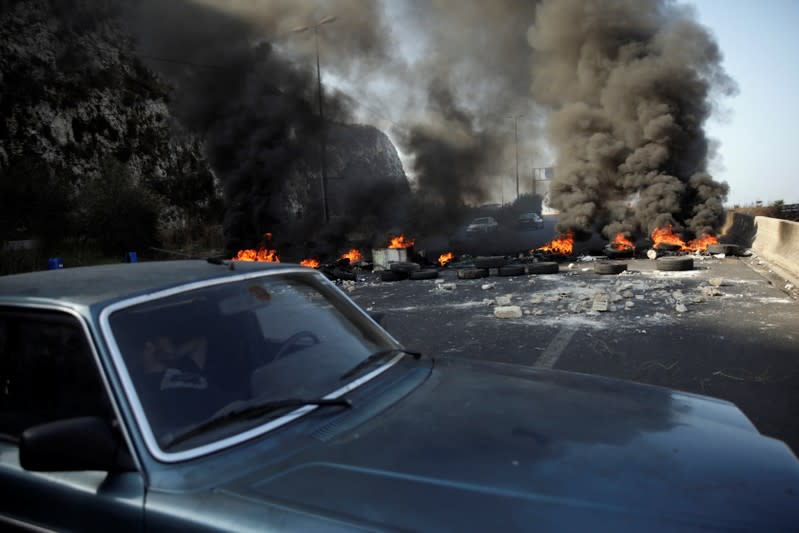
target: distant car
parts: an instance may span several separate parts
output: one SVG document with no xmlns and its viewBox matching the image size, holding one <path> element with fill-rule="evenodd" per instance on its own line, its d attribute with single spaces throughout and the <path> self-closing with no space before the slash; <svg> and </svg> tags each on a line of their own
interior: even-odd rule
<svg viewBox="0 0 799 533">
<path fill-rule="evenodd" d="M 484 233 L 489 233 L 497 231 L 499 226 L 498 222 L 492 217 L 482 217 L 474 219 L 467 227 L 466 230 L 467 234 Z"/>
<path fill-rule="evenodd" d="M 416 531 L 787 531 L 799 525 L 799 462 L 783 442 L 762 436 L 734 404 L 688 393 L 579 374 L 447 356 L 440 359 L 407 351 L 319 271 L 286 264 L 180 261 L 76 268 L 0 277 L 0 529 L 16 531 Z"/>
<path fill-rule="evenodd" d="M 517 227 L 520 229 L 538 229 L 543 228 L 544 222 L 542 217 L 536 213 L 531 212 L 529 213 L 524 213 L 519 216 L 517 220 Z"/>
</svg>

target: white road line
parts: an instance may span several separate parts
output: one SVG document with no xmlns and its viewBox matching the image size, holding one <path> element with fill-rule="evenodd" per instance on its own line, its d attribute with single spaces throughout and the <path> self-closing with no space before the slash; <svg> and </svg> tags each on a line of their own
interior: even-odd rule
<svg viewBox="0 0 799 533">
<path fill-rule="evenodd" d="M 578 328 L 568 327 L 563 327 L 557 334 L 534 364 L 534 366 L 542 368 L 553 368 L 561 354 L 568 345 Z"/>
</svg>

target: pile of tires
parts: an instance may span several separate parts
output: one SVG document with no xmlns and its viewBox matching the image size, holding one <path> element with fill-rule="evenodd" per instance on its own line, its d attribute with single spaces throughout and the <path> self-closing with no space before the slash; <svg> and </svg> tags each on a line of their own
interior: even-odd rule
<svg viewBox="0 0 799 533">
<path fill-rule="evenodd" d="M 419 264 L 411 262 L 396 262 L 390 264 L 388 270 L 380 271 L 380 275 L 381 281 L 390 282 L 405 280 L 426 280 L 438 278 L 439 272 L 434 269 L 422 269 Z"/>
<path fill-rule="evenodd" d="M 457 275 L 458 279 L 466 280 L 471 279 L 475 279 L 484 278 L 488 276 L 489 272 L 488 268 L 465 268 L 457 270 Z"/>
<path fill-rule="evenodd" d="M 527 274 L 533 275 L 550 274 L 555 274 L 559 273 L 559 264 L 555 262 L 537 262 L 526 265 L 526 270 Z"/>
</svg>

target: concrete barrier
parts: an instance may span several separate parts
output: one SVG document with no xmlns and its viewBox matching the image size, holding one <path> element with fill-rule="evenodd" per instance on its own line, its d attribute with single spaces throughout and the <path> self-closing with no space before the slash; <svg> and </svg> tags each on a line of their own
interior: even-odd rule
<svg viewBox="0 0 799 533">
<path fill-rule="evenodd" d="M 799 222 L 757 216 L 754 217 L 755 235 L 751 246 L 752 250 L 783 272 L 778 272 L 799 287 Z"/>
</svg>

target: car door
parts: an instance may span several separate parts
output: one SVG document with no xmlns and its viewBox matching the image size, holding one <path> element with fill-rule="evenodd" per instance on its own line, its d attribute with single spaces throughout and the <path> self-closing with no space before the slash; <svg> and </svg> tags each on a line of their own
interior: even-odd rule
<svg viewBox="0 0 799 533">
<path fill-rule="evenodd" d="M 82 416 L 100 416 L 113 421 L 113 410 L 98 370 L 92 346 L 79 320 L 70 314 L 52 311 L 18 309 L 0 306 L 0 531 L 113 531 L 117 533 L 143 530 L 144 481 L 139 471 L 114 473 L 95 471 L 65 472 L 30 472 L 21 467 L 19 457 L 19 439 L 25 429 L 42 423 Z"/>
</svg>

